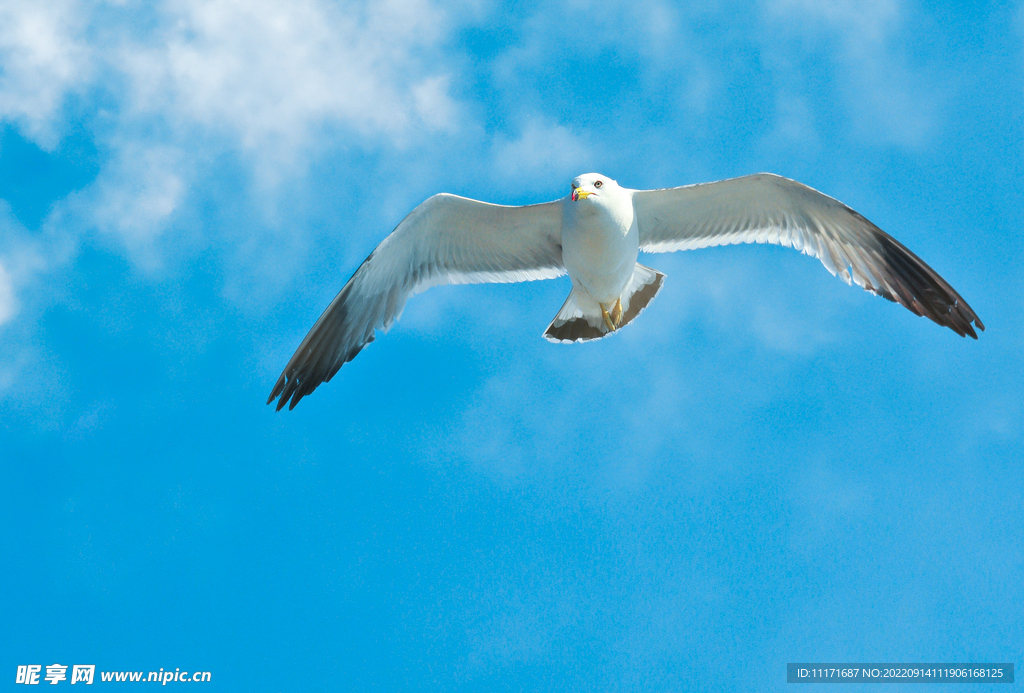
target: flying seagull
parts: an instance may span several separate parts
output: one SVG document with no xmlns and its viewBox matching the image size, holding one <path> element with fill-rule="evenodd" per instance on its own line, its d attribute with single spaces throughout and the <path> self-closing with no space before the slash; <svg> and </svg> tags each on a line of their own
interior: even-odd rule
<svg viewBox="0 0 1024 693">
<path fill-rule="evenodd" d="M 959 294 L 914 253 L 855 211 L 835 199 L 791 179 L 764 173 L 703 184 L 655 190 L 631 190 L 602 175 L 591 172 L 572 179 L 570 195 L 552 202 L 522 206 L 500 206 L 444 193 L 432 196 L 413 210 L 370 254 L 315 323 L 285 367 L 267 401 L 291 409 L 374 339 L 375 328 L 386 330 L 399 318 L 408 297 L 435 285 L 540 280 L 569 274 L 573 290 L 542 336 L 553 342 L 582 342 L 603 338 L 634 321 L 661 289 L 665 275 L 637 262 L 639 251 L 656 253 L 744 243 L 769 243 L 793 248 L 820 260 L 829 272 L 965 336 L 978 337 L 971 323 L 984 331 L 982 322 Z"/>
</svg>

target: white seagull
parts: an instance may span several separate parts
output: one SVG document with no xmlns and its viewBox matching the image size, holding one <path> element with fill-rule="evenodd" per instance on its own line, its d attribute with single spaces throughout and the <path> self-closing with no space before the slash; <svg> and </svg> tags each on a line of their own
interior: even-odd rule
<svg viewBox="0 0 1024 693">
<path fill-rule="evenodd" d="M 291 409 L 374 339 L 375 328 L 386 331 L 399 318 L 408 297 L 435 285 L 540 280 L 569 274 L 573 290 L 542 336 L 553 342 L 582 342 L 602 338 L 631 323 L 662 288 L 665 275 L 637 262 L 639 251 L 654 253 L 745 243 L 768 243 L 794 248 L 819 259 L 831 273 L 964 335 L 978 339 L 971 323 L 984 330 L 982 322 L 959 294 L 919 257 L 851 208 L 797 181 L 764 173 L 704 184 L 653 190 L 631 190 L 602 175 L 591 172 L 572 179 L 570 195 L 552 202 L 522 206 L 501 206 L 447 194 L 434 195 L 415 208 L 360 266 L 306 335 L 277 381 L 267 401 Z"/>
</svg>

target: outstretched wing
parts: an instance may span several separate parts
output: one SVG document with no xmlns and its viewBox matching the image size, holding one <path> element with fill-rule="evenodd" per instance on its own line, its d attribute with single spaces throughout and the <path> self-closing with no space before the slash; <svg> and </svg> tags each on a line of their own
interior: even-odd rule
<svg viewBox="0 0 1024 693">
<path fill-rule="evenodd" d="M 959 333 L 977 338 L 972 322 L 982 331 L 985 327 L 962 297 L 941 277 L 911 251 L 855 211 L 840 202 L 792 179 L 764 173 L 716 182 L 675 188 L 632 192 L 642 251 L 665 252 L 744 243 L 769 243 L 794 248 L 819 259 L 832 274 L 905 307 Z"/>
<path fill-rule="evenodd" d="M 562 202 L 558 201 L 521 207 L 495 205 L 447 194 L 434 195 L 413 210 L 365 260 L 313 326 L 284 369 L 268 399 L 268 404 L 278 397 L 277 411 L 290 401 L 289 410 L 321 383 L 330 380 L 343 364 L 351 360 L 367 344 L 373 340 L 375 328 L 387 330 L 400 315 L 408 297 L 435 285 L 523 281 L 552 278 L 565 274 L 561 249 Z"/>
</svg>

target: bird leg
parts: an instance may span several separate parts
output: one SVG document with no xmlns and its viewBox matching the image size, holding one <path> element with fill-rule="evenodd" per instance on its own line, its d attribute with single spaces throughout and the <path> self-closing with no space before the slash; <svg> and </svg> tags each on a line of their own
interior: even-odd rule
<svg viewBox="0 0 1024 693">
<path fill-rule="evenodd" d="M 614 324 L 615 328 L 617 328 L 621 321 L 623 313 L 621 302 L 621 298 L 616 300 L 616 302 L 611 312 L 611 318 Z"/>
<path fill-rule="evenodd" d="M 601 308 L 602 314 L 603 319 L 609 331 L 614 331 L 616 326 L 613 322 L 608 310 L 604 306 L 603 304 L 599 304 Z"/>
<path fill-rule="evenodd" d="M 610 312 L 603 304 L 599 304 L 602 311 L 602 316 L 606 325 L 610 331 L 614 331 L 620 323 L 622 318 L 623 312 L 621 303 L 621 299 L 617 299 Z"/>
</svg>

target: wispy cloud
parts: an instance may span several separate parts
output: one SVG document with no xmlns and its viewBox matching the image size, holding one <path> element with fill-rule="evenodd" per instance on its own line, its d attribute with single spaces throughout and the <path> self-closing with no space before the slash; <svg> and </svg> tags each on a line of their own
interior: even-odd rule
<svg viewBox="0 0 1024 693">
<path fill-rule="evenodd" d="M 141 146 L 137 143 L 131 143 L 120 151 L 117 159 L 109 162 L 98 178 L 85 193 L 73 199 L 84 223 L 89 224 L 104 234 L 112 235 L 124 248 L 130 258 L 143 268 L 152 270 L 160 266 L 162 257 L 159 246 L 160 237 L 168 229 L 169 221 L 182 203 L 185 194 L 186 178 L 181 149 L 173 147 Z"/>
<path fill-rule="evenodd" d="M 11 321 L 18 315 L 21 303 L 19 295 L 23 288 L 30 285 L 35 275 L 47 269 L 47 259 L 43 244 L 48 240 L 54 247 L 54 253 L 66 255 L 67 247 L 60 239 L 40 239 L 32 235 L 11 213 L 10 206 L 6 201 L 0 200 L 0 327 Z"/>
<path fill-rule="evenodd" d="M 52 149 L 59 140 L 61 132 L 62 109 L 69 94 L 81 91 L 93 76 L 92 63 L 92 47 L 84 36 L 87 20 L 80 5 L 72 0 L 41 0 L 29 3 L 8 0 L 0 4 L 0 120 L 16 123 L 25 134 L 45 149 Z"/>
<path fill-rule="evenodd" d="M 267 207 L 281 181 L 303 177 L 309 165 L 344 150 L 400 149 L 422 145 L 435 134 L 457 131 L 465 115 L 451 91 L 450 67 L 443 47 L 454 22 L 445 9 L 430 1 L 335 4 L 313 0 L 287 4 L 225 0 L 169 0 L 153 5 L 95 5 L 65 0 L 0 4 L 0 117 L 44 149 L 52 149 L 73 124 L 91 133 L 100 152 L 100 171 L 94 181 L 56 204 L 48 224 L 63 236 L 85 237 L 93 233 L 116 240 L 137 267 L 149 272 L 160 266 L 181 235 L 195 235 L 184 213 L 197 203 L 196 195 L 232 161 L 240 162 L 252 187 L 253 200 Z M 34 267 L 55 267 L 58 253 L 43 242 L 35 250 L 53 257 Z M 14 314 L 14 298 L 6 301 L 8 321 Z M 31 279 L 24 275 L 12 284 L 27 286 Z"/>
<path fill-rule="evenodd" d="M 516 180 L 519 191 L 550 190 L 553 195 L 566 187 L 571 178 L 596 159 L 598 152 L 594 151 L 594 145 L 586 141 L 585 133 L 575 132 L 563 125 L 529 120 L 518 136 L 513 139 L 498 135 L 494 144 L 493 164 L 495 177 L 501 180 Z"/>
<path fill-rule="evenodd" d="M 139 36 L 119 48 L 132 87 L 126 98 L 135 112 L 168 118 L 227 135 L 245 150 L 259 150 L 259 157 L 311 146 L 323 127 L 341 127 L 360 136 L 392 138 L 399 142 L 413 138 L 416 130 L 448 129 L 455 124 L 458 109 L 448 94 L 444 64 L 436 50 L 447 34 L 448 20 L 440 8 L 429 1 L 334 5 L 313 0 L 290 3 L 187 0 L 163 5 L 160 29 L 155 36 Z"/>
<path fill-rule="evenodd" d="M 13 280 L 3 263 L 4 262 L 0 262 L 0 325 L 2 325 L 10 320 L 16 315 L 18 308 L 13 285 Z"/>
<path fill-rule="evenodd" d="M 776 71 L 798 100 L 800 91 L 812 88 L 792 66 L 794 62 L 789 56 L 792 52 L 817 51 L 831 58 L 841 71 L 842 80 L 840 86 L 859 134 L 876 142 L 904 146 L 920 146 L 936 125 L 942 93 L 935 90 L 934 80 L 927 79 L 922 66 L 912 64 L 901 49 L 906 43 L 906 17 L 908 10 L 900 0 L 841 0 L 837 2 L 821 3 L 808 0 L 764 0 L 761 4 L 770 29 L 765 34 L 765 52 L 772 57 Z M 787 108 L 780 111 L 780 118 L 792 118 L 794 114 Z M 780 36 L 796 42 L 778 41 Z M 798 111 L 797 118 L 806 121 Z"/>
</svg>

